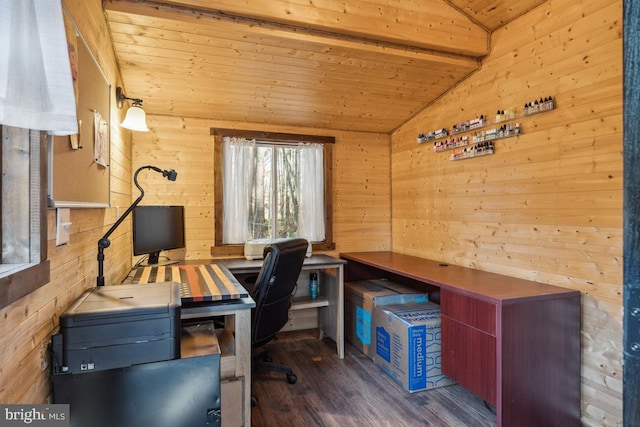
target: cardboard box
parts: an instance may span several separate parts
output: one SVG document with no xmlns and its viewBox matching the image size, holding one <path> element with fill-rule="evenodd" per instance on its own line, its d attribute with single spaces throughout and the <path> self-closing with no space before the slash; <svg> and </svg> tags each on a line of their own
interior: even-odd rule
<svg viewBox="0 0 640 427">
<path fill-rule="evenodd" d="M 368 280 L 352 282 L 345 282 L 344 286 L 345 300 L 344 308 L 345 312 L 345 339 L 373 360 L 375 353 L 375 347 L 372 343 L 373 335 L 373 311 L 374 303 L 377 297 L 402 293 L 414 293 L 415 290 L 384 279 L 377 279 L 373 280 Z"/>
<path fill-rule="evenodd" d="M 393 295 L 379 297 L 376 301 L 374 312 L 374 321 L 376 341 L 376 351 L 374 361 L 380 368 L 410 392 L 414 392 L 454 384 L 452 380 L 442 374 L 441 369 L 441 337 L 440 306 L 434 303 L 426 301 L 423 294 L 415 295 Z"/>
<path fill-rule="evenodd" d="M 191 324 L 185 323 L 182 328 L 181 335 L 181 358 L 204 356 L 212 354 L 220 354 L 221 352 L 215 328 L 214 321 L 208 319 L 201 322 L 196 322 Z"/>
</svg>

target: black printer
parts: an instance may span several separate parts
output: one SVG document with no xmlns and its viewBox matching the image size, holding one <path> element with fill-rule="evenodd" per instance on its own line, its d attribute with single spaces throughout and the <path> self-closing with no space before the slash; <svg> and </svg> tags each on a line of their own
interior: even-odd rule
<svg viewBox="0 0 640 427">
<path fill-rule="evenodd" d="M 181 308 L 180 283 L 159 283 L 97 287 L 84 292 L 60 317 L 60 332 L 52 337 L 52 389 L 53 403 L 70 405 L 70 427 L 136 427 L 143 426 L 166 427 L 212 427 L 221 425 L 220 372 L 220 353 L 181 358 L 180 343 L 180 314 Z"/>
<path fill-rule="evenodd" d="M 66 310 L 60 315 L 60 331 L 52 337 L 52 368 L 54 374 L 76 373 L 98 371 L 145 363 L 169 360 L 180 358 L 180 284 L 171 282 L 148 284 L 104 286 L 87 290 Z"/>
</svg>

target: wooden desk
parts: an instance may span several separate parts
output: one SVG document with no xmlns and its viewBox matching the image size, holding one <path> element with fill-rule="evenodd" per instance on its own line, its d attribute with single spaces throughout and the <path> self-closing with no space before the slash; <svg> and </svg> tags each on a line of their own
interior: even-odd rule
<svg viewBox="0 0 640 427">
<path fill-rule="evenodd" d="M 220 363 L 222 426 L 227 427 L 251 426 L 251 309 L 255 306 L 255 302 L 225 266 L 218 263 L 204 264 L 203 260 L 195 264 L 191 262 L 167 267 L 147 266 L 138 268 L 126 279 L 127 283 L 139 284 L 167 281 L 175 281 L 182 284 L 182 291 L 187 291 L 182 297 L 181 318 L 183 325 L 195 319 L 207 320 L 216 317 L 224 317 L 224 330 L 216 330 L 215 335 L 221 352 Z"/>
<path fill-rule="evenodd" d="M 507 427 L 516 426 L 521 427 L 580 426 L 580 292 L 558 287 L 390 252 L 341 253 L 342 258 L 348 261 L 345 272 L 345 280 L 350 281 L 377 278 L 386 278 L 430 293 L 430 299 L 441 304 L 442 338 L 442 372 L 496 407 L 497 425 Z"/>
<path fill-rule="evenodd" d="M 318 326 L 321 337 L 325 335 L 333 339 L 336 343 L 337 352 L 340 359 L 344 358 L 344 273 L 343 268 L 347 261 L 326 255 L 320 254 L 305 258 L 301 275 L 298 281 L 298 289 L 292 303 L 291 311 L 316 308 L 318 312 Z M 242 285 L 244 280 L 254 281 L 262 265 L 262 260 L 247 260 L 243 258 L 219 260 L 219 262 L 235 275 Z M 318 299 L 312 300 L 308 295 L 308 272 L 318 270 L 319 294 Z"/>
<path fill-rule="evenodd" d="M 129 278 L 131 284 L 140 284 L 158 282 L 175 282 L 180 284 L 180 296 L 183 304 L 197 302 L 233 300 L 249 296 L 247 291 L 224 266 L 206 261 L 201 261 L 196 264 L 190 262 L 166 266 L 146 266 L 137 268 Z"/>
</svg>

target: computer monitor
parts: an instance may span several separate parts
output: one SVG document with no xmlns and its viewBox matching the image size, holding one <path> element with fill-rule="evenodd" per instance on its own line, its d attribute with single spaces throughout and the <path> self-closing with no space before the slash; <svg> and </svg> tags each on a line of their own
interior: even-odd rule
<svg viewBox="0 0 640 427">
<path fill-rule="evenodd" d="M 148 265 L 158 264 L 160 252 L 167 250 L 185 248 L 185 243 L 184 206 L 157 206 L 145 205 L 143 206 L 137 206 L 133 211 L 133 252 L 135 256 L 148 254 Z"/>
</svg>

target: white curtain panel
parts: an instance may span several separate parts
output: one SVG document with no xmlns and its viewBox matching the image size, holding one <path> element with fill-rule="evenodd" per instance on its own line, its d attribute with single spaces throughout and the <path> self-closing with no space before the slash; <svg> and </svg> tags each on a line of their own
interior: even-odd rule
<svg viewBox="0 0 640 427">
<path fill-rule="evenodd" d="M 249 228 L 248 223 L 250 191 L 254 173 L 254 158 L 256 154 L 256 145 L 255 140 L 248 140 L 243 138 L 223 137 L 223 181 L 223 244 L 246 242 L 249 237 Z"/>
<path fill-rule="evenodd" d="M 27 129 L 43 130 L 56 135 L 66 135 L 78 133 L 75 99 L 61 4 L 61 0 L 0 0 L 0 124 Z"/>
<path fill-rule="evenodd" d="M 300 205 L 298 223 L 298 236 L 305 238 L 312 243 L 325 240 L 324 205 L 324 178 L 323 155 L 323 144 L 304 144 L 299 147 L 300 151 Z"/>
</svg>

